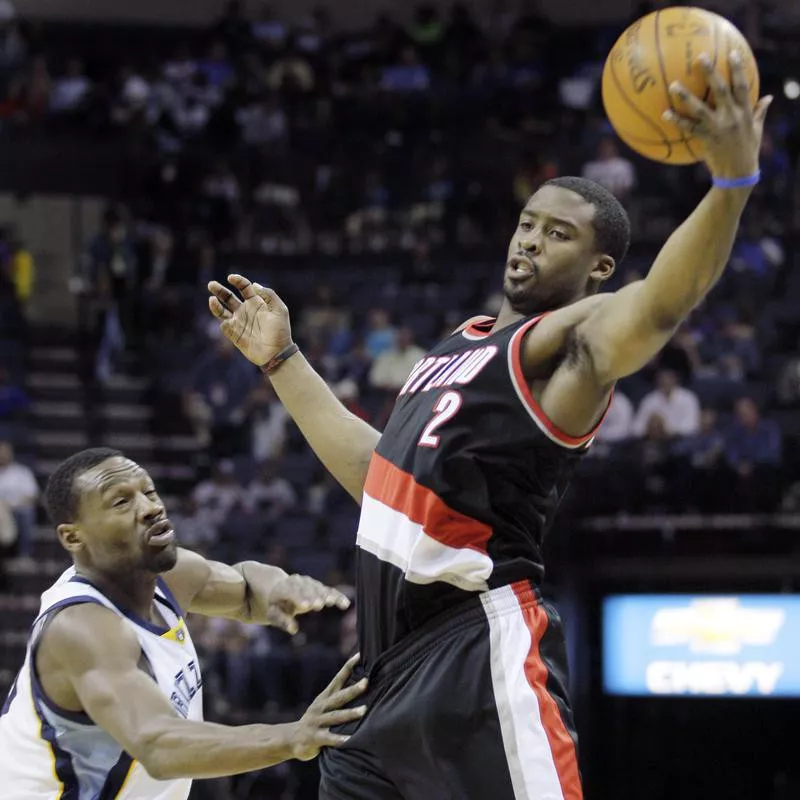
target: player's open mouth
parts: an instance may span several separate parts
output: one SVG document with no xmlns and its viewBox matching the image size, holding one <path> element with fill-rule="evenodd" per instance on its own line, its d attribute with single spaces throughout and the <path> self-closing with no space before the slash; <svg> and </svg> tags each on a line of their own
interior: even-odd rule
<svg viewBox="0 0 800 800">
<path fill-rule="evenodd" d="M 165 546 L 171 543 L 175 539 L 175 534 L 171 522 L 167 518 L 156 523 L 147 530 L 145 534 L 145 542 L 151 546 Z"/>
<path fill-rule="evenodd" d="M 536 271 L 534 263 L 526 257 L 521 255 L 516 255 L 510 259 L 508 263 L 511 274 L 515 277 L 525 277 L 535 275 Z"/>
</svg>

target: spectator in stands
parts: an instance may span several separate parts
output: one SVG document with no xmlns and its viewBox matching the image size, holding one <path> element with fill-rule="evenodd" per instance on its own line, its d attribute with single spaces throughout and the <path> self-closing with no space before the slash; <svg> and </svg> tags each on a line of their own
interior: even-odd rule
<svg viewBox="0 0 800 800">
<path fill-rule="evenodd" d="M 679 384 L 677 373 L 671 370 L 659 370 L 656 379 L 656 388 L 644 397 L 637 411 L 633 425 L 634 436 L 645 436 L 651 417 L 658 416 L 662 419 L 664 428 L 668 436 L 686 436 L 698 433 L 700 426 L 700 403 L 695 393 Z"/>
<path fill-rule="evenodd" d="M 65 74 L 55 80 L 50 99 L 50 110 L 57 114 L 75 114 L 84 109 L 89 98 L 92 87 L 92 81 L 85 75 L 83 62 L 78 58 L 72 58 L 68 61 Z"/>
<path fill-rule="evenodd" d="M 289 33 L 289 29 L 286 23 L 275 16 L 270 3 L 261 1 L 255 20 L 251 26 L 251 30 L 252 36 L 258 41 L 273 46 L 281 45 L 286 39 Z"/>
<path fill-rule="evenodd" d="M 415 343 L 413 330 L 406 327 L 402 327 L 397 330 L 394 342 L 390 348 L 382 352 L 374 362 L 369 377 L 370 387 L 392 393 L 396 393 L 402 387 L 409 375 L 414 365 L 425 355 L 425 351 Z"/>
<path fill-rule="evenodd" d="M 175 56 L 164 63 L 162 73 L 169 83 L 179 91 L 190 84 L 192 79 L 197 72 L 198 66 L 196 59 L 192 57 L 190 48 L 186 44 L 182 44 L 175 52 Z"/>
<path fill-rule="evenodd" d="M 234 232 L 234 225 L 239 215 L 239 208 L 241 197 L 241 189 L 238 179 L 228 163 L 220 158 L 203 180 L 201 191 L 202 198 L 200 211 L 202 220 L 207 226 L 215 242 L 223 242 L 230 239 Z"/>
<path fill-rule="evenodd" d="M 19 23 L 14 18 L 2 18 L 0 22 L 0 88 L 4 91 L 10 74 L 23 63 L 28 50 L 28 44 L 25 37 L 22 33 Z"/>
<path fill-rule="evenodd" d="M 283 453 L 287 434 L 288 414 L 269 383 L 263 382 L 254 387 L 250 393 L 245 408 L 250 429 L 251 454 L 256 461 L 262 462 L 277 458 Z"/>
<path fill-rule="evenodd" d="M 364 340 L 359 338 L 354 343 L 350 351 L 340 358 L 338 380 L 344 380 L 349 379 L 355 382 L 359 389 L 366 389 L 368 377 L 372 367 L 373 360 Z"/>
<path fill-rule="evenodd" d="M 666 418 L 656 411 L 647 416 L 645 429 L 641 437 L 631 441 L 626 453 L 627 457 L 626 472 L 628 476 L 630 496 L 626 498 L 626 503 L 640 511 L 649 510 L 665 510 L 676 507 L 680 508 L 681 500 L 676 492 L 674 479 L 677 467 L 673 446 L 672 436 Z"/>
<path fill-rule="evenodd" d="M 244 489 L 236 479 L 234 463 L 227 458 L 213 465 L 211 477 L 198 484 L 192 492 L 192 497 L 198 508 L 204 512 L 215 525 L 219 526 L 229 518 L 233 512 L 244 503 L 245 496 Z"/>
<path fill-rule="evenodd" d="M 701 411 L 700 428 L 697 434 L 685 437 L 674 444 L 673 451 L 676 457 L 685 459 L 690 467 L 677 475 L 680 490 L 677 494 L 690 498 L 701 511 L 713 511 L 723 507 L 724 497 L 730 490 L 728 482 L 723 479 L 722 468 L 724 464 L 725 436 L 719 425 L 718 413 L 713 409 L 705 408 Z"/>
<path fill-rule="evenodd" d="M 311 62 L 291 43 L 279 58 L 270 66 L 265 75 L 265 80 L 267 87 L 291 104 L 292 100 L 312 92 L 315 86 L 316 78 Z"/>
<path fill-rule="evenodd" d="M 198 65 L 198 72 L 205 77 L 208 84 L 216 89 L 225 89 L 234 77 L 234 69 L 229 57 L 228 48 L 223 40 L 214 40 L 210 46 L 206 58 L 201 60 Z"/>
<path fill-rule="evenodd" d="M 194 493 L 183 496 L 177 509 L 170 512 L 170 518 L 179 537 L 182 546 L 195 550 L 206 556 L 210 556 L 218 539 L 218 526 L 214 521 L 215 513 L 209 514 L 207 506 L 201 506 Z M 204 491 L 200 498 L 207 500 L 209 493 L 208 489 Z"/>
<path fill-rule="evenodd" d="M 295 491 L 290 483 L 280 475 L 280 462 L 268 460 L 261 463 L 258 475 L 251 481 L 244 494 L 244 507 L 251 512 L 256 511 L 263 512 L 267 520 L 274 521 L 297 505 L 297 497 Z"/>
<path fill-rule="evenodd" d="M 213 455 L 220 456 L 243 452 L 249 445 L 247 432 L 241 428 L 247 414 L 246 400 L 258 380 L 258 372 L 235 356 L 235 348 L 222 336 L 217 341 L 215 348 L 198 362 L 184 398 L 184 410 L 192 423 L 201 446 L 210 445 Z"/>
<path fill-rule="evenodd" d="M 582 172 L 583 177 L 594 181 L 605 187 L 623 201 L 629 196 L 636 183 L 636 174 L 633 164 L 627 159 L 619 155 L 617 144 L 613 138 L 607 137 L 601 140 L 598 146 L 597 157 L 584 165 Z"/>
<path fill-rule="evenodd" d="M 108 298 L 123 309 L 134 287 L 137 274 L 137 265 L 133 238 L 129 233 L 123 209 L 111 206 L 104 212 L 101 230 L 90 241 L 87 254 L 87 269 L 89 281 L 99 295 Z"/>
<path fill-rule="evenodd" d="M 36 514 L 36 504 L 39 494 L 39 489 L 34 475 L 30 468 L 14 460 L 14 452 L 12 444 L 6 441 L 0 441 L 0 501 L 10 508 L 17 529 L 17 551 L 20 556 L 28 558 L 33 555 L 33 538 Z"/>
<path fill-rule="evenodd" d="M 731 500 L 738 508 L 750 510 L 770 508 L 777 499 L 777 472 L 781 462 L 782 444 L 780 429 L 774 420 L 762 419 L 756 402 L 751 397 L 743 397 L 735 404 L 735 419 L 725 438 L 725 458 L 736 479 L 737 490 Z"/>
<path fill-rule="evenodd" d="M 164 227 L 159 227 L 153 231 L 152 235 L 146 243 L 144 256 L 141 260 L 141 268 L 138 277 L 145 293 L 145 306 L 154 306 L 159 292 L 168 284 L 174 284 L 178 282 L 176 273 L 178 268 L 174 251 L 174 238 L 170 230 Z"/>
<path fill-rule="evenodd" d="M 396 332 L 392 325 L 387 310 L 376 308 L 369 311 L 367 319 L 367 330 L 365 336 L 365 343 L 366 349 L 372 359 L 377 359 L 382 353 L 391 349 L 394 345 Z"/>
<path fill-rule="evenodd" d="M 85 262 L 86 275 L 94 306 L 93 328 L 95 345 L 97 349 L 95 371 L 95 377 L 101 381 L 109 380 L 113 371 L 115 357 L 125 349 L 127 337 L 134 333 L 135 290 L 137 266 L 133 240 L 128 231 L 125 219 L 121 210 L 110 206 L 103 215 L 103 228 L 90 242 Z"/>
<path fill-rule="evenodd" d="M 360 391 L 356 382 L 350 378 L 346 378 L 338 382 L 331 387 L 334 394 L 348 411 L 363 420 L 369 422 L 372 416 L 369 413 L 359 402 Z"/>
<path fill-rule="evenodd" d="M 350 312 L 342 308 L 336 298 L 332 287 L 328 284 L 318 284 L 313 291 L 313 295 L 309 300 L 299 317 L 297 329 L 299 336 L 303 339 L 316 339 L 320 337 L 325 337 L 337 340 L 329 343 L 329 351 L 337 355 L 343 355 L 350 347 L 343 347 L 338 340 L 341 336 L 346 346 L 350 344 L 350 337 L 345 334 L 350 330 L 351 318 Z"/>
<path fill-rule="evenodd" d="M 118 79 L 119 93 L 114 102 L 111 111 L 111 118 L 114 123 L 120 126 L 127 126 L 141 118 L 150 100 L 151 90 L 150 84 L 143 74 L 128 63 L 121 68 Z"/>
<path fill-rule="evenodd" d="M 268 97 L 236 111 L 236 121 L 241 130 L 241 138 L 245 145 L 258 148 L 269 147 L 269 151 L 272 155 L 282 150 L 287 141 L 288 129 L 288 118 L 284 110 L 276 101 L 274 97 Z"/>
<path fill-rule="evenodd" d="M 25 123 L 38 120 L 46 114 L 50 107 L 50 99 L 52 88 L 52 83 L 46 60 L 43 56 L 36 56 L 26 71 L 11 81 L 7 97 L 0 109 L 0 117 L 11 117 L 14 121 Z"/>
<path fill-rule="evenodd" d="M 627 396 L 620 389 L 615 389 L 612 401 L 607 414 L 595 438 L 597 442 L 613 444 L 627 440 L 633 435 L 633 420 L 634 414 L 633 405 Z"/>
<path fill-rule="evenodd" d="M 412 46 L 406 46 L 402 50 L 398 61 L 384 68 L 382 72 L 380 84 L 381 88 L 387 92 L 405 93 L 426 91 L 430 88 L 431 82 L 430 70 L 420 60 L 417 50 Z"/>
<path fill-rule="evenodd" d="M 746 298 L 751 302 L 758 303 L 766 299 L 767 294 L 772 287 L 776 272 L 785 261 L 785 252 L 778 239 L 767 232 L 762 219 L 753 209 L 745 217 L 732 252 L 730 267 L 724 278 L 724 285 L 734 285 L 737 296 Z"/>
<path fill-rule="evenodd" d="M 228 0 L 222 15 L 215 27 L 215 32 L 227 45 L 234 52 L 239 52 L 248 44 L 251 34 L 251 26 L 245 16 L 240 0 Z"/>
</svg>

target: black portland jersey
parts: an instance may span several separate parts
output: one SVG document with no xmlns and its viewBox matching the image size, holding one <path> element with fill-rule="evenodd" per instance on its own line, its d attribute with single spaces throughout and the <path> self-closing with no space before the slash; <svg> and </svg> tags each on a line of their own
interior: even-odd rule
<svg viewBox="0 0 800 800">
<path fill-rule="evenodd" d="M 535 316 L 491 333 L 492 319 L 476 323 L 442 341 L 414 367 L 399 395 L 368 470 L 357 537 L 357 556 L 360 652 L 366 665 L 432 617 L 484 591 L 525 579 L 540 584 L 544 571 L 542 552 L 543 538 L 576 465 L 588 447 L 597 429 L 577 439 L 560 432 L 545 416 L 532 395 L 521 369 L 520 353 L 523 337 L 542 318 Z"/>
</svg>

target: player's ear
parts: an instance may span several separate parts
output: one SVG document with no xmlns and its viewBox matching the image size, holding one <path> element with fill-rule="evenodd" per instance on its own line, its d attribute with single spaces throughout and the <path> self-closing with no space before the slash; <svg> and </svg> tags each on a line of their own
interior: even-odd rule
<svg viewBox="0 0 800 800">
<path fill-rule="evenodd" d="M 76 553 L 83 549 L 83 543 L 79 528 L 76 524 L 72 523 L 58 525 L 56 530 L 58 535 L 59 540 L 64 548 L 71 553 Z"/>
<path fill-rule="evenodd" d="M 600 255 L 597 259 L 593 268 L 590 274 L 590 278 L 597 283 L 602 283 L 608 280 L 613 274 L 615 270 L 615 261 L 610 255 Z"/>
</svg>

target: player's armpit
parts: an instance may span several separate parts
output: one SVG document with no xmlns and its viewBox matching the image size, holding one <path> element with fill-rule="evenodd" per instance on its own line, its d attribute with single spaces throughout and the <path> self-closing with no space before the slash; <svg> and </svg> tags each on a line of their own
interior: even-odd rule
<svg viewBox="0 0 800 800">
<path fill-rule="evenodd" d="M 645 281 L 637 281 L 626 286 L 607 298 L 605 302 L 576 327 L 575 334 L 589 361 L 597 387 L 601 389 L 609 387 L 616 381 L 637 371 L 650 361 L 669 341 L 681 321 L 680 317 L 664 313 L 658 303 L 652 301 L 651 287 L 646 286 Z"/>
</svg>

